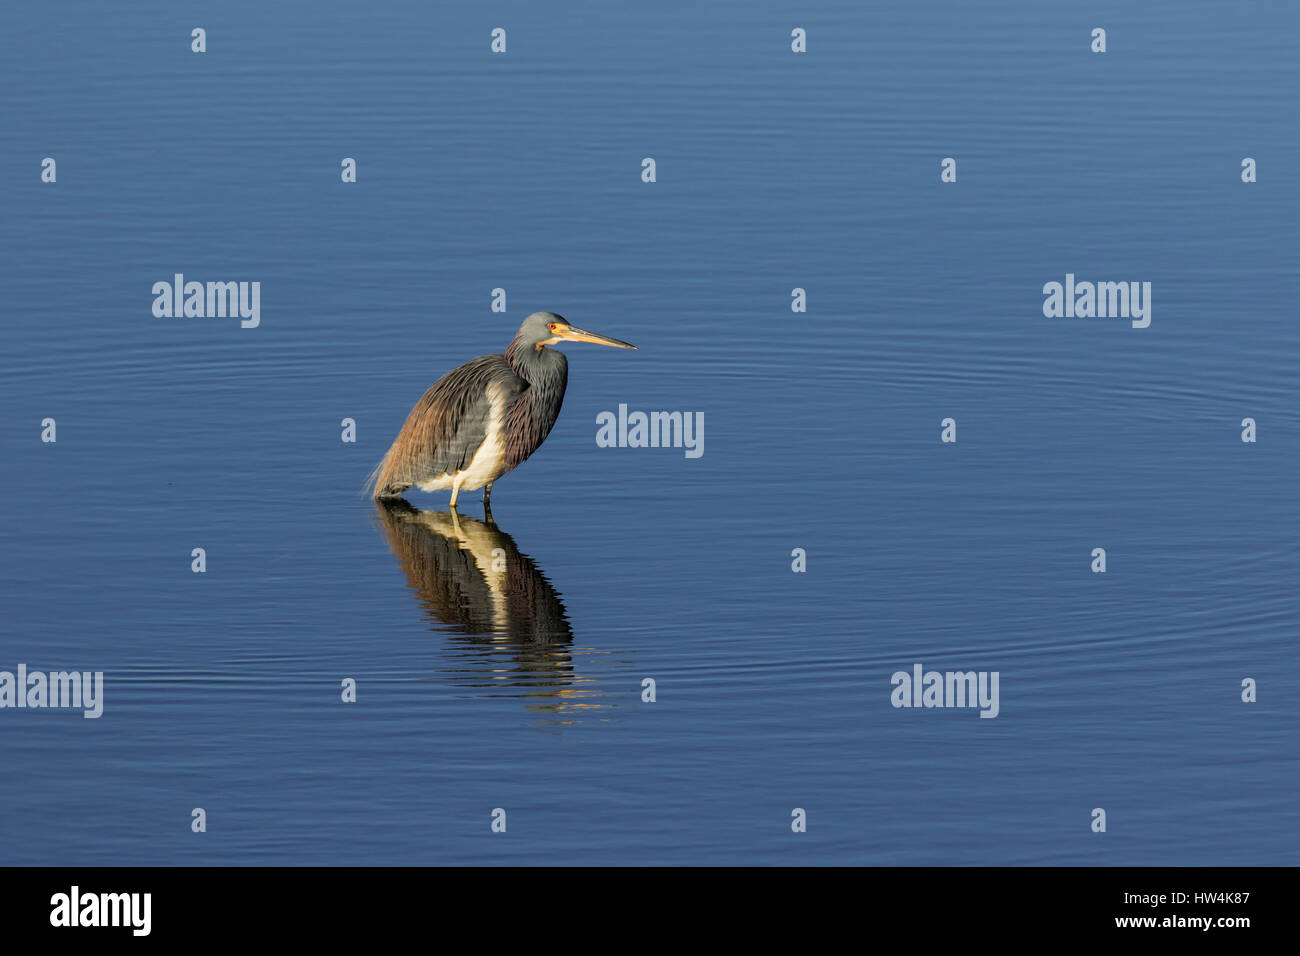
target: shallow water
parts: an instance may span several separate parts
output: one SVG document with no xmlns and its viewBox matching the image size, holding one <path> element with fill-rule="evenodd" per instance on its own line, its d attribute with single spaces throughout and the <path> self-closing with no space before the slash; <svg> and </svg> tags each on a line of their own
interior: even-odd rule
<svg viewBox="0 0 1300 956">
<path fill-rule="evenodd" d="M 1294 639 L 1297 606 L 1296 223 L 1295 15 L 1290 6 L 1048 9 L 1025 1 L 992 11 L 949 2 L 892 6 L 732 4 L 570 9 L 320 5 L 304 15 L 244 2 L 197 14 L 164 4 L 3 9 L 0 256 L 6 336 L 0 358 L 1 668 L 103 670 L 105 714 L 0 709 L 0 863 L 434 863 L 1299 864 Z M 357 492 L 418 396 L 448 368 L 505 346 L 523 316 L 541 308 L 640 346 L 636 353 L 572 345 L 566 407 L 542 450 L 494 489 L 492 525 L 471 493 L 452 517 L 444 495 L 411 494 L 412 510 L 379 509 Z M 1041 287 L 1066 276 L 1152 282 L 1152 323 L 1043 317 Z M 914 666 L 1000 672 L 1000 711 L 892 708 L 890 677 Z M 153 317 L 151 286 L 180 272 L 197 281 L 259 280 L 262 322 Z M 705 413 L 705 451 L 597 447 L 595 416 L 618 407 Z M 1108 27 L 1108 53 L 1088 53 L 1091 26 Z M 508 28 L 508 54 L 488 53 L 490 28 Z M 789 52 L 791 27 L 808 28 L 809 53 Z M 1241 157 L 1259 160 L 1259 183 L 1240 182 Z M 41 157 L 58 159 L 58 183 L 39 182 Z M 938 182 L 944 156 L 958 158 L 958 183 Z M 343 156 L 358 159 L 358 183 L 338 181 Z M 208 53 L 189 52 L 194 25 L 207 27 Z M 1092 808 L 1107 809 L 1108 833 L 1090 833 Z M 640 182 L 642 157 L 656 157 L 658 182 Z M 489 832 L 492 809 L 507 809 L 507 834 Z M 1089 573 L 1093 548 L 1107 549 L 1107 573 Z M 807 289 L 808 312 L 790 312 L 792 288 Z M 943 418 L 957 420 L 957 444 L 939 442 Z M 38 440 L 44 417 L 58 421 L 55 445 Z M 1245 677 L 1259 682 L 1258 703 L 1240 702 Z M 193 807 L 207 810 L 207 833 L 190 832 Z M 1259 441 L 1240 441 L 1242 418 L 1257 420 Z M 807 549 L 807 573 L 791 573 L 792 549 Z M 808 811 L 807 833 L 790 832 L 794 807 Z M 495 287 L 508 290 L 507 313 L 489 310 Z M 357 703 L 340 702 L 342 679 L 356 679 Z"/>
</svg>

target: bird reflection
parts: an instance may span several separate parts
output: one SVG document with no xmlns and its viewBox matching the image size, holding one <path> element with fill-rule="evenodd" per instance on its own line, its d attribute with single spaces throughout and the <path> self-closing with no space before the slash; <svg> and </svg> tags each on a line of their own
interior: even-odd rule
<svg viewBox="0 0 1300 956">
<path fill-rule="evenodd" d="M 456 659 L 453 680 L 462 685 L 484 689 L 493 695 L 515 695 L 528 698 L 531 706 L 558 714 L 597 706 L 588 699 L 596 693 L 588 681 L 575 673 L 572 657 L 573 634 L 560 596 L 531 558 L 520 552 L 511 536 L 498 528 L 489 513 L 485 522 L 455 512 L 420 510 L 399 497 L 376 501 L 380 525 L 407 578 L 407 583 L 437 631 L 451 634 L 465 652 Z"/>
</svg>

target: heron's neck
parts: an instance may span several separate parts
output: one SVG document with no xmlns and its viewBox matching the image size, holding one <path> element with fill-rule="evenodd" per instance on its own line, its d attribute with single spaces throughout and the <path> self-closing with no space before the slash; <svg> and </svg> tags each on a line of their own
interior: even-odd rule
<svg viewBox="0 0 1300 956">
<path fill-rule="evenodd" d="M 525 380 L 532 388 L 548 392 L 557 390 L 562 394 L 567 378 L 567 360 L 563 354 L 551 348 L 536 348 L 533 344 L 511 342 L 505 353 L 507 361 L 519 376 Z"/>
</svg>

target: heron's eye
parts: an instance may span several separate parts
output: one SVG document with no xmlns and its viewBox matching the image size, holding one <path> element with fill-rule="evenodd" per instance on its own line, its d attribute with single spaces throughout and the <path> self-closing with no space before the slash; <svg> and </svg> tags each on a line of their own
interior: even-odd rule
<svg viewBox="0 0 1300 956">
<path fill-rule="evenodd" d="M 556 323 L 549 323 L 547 327 L 551 331 L 555 331 L 556 327 Z"/>
</svg>

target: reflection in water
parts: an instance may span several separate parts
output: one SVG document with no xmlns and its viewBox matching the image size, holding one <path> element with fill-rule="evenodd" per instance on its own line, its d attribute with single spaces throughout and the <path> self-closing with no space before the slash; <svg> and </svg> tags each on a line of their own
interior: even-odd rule
<svg viewBox="0 0 1300 956">
<path fill-rule="evenodd" d="M 512 538 L 490 520 L 482 521 L 451 511 L 425 511 L 399 498 L 376 501 L 380 523 L 392 551 L 398 556 L 409 585 L 437 632 L 448 632 L 464 651 L 451 674 L 459 685 L 530 698 L 531 706 L 558 714 L 596 707 L 591 681 L 576 675 L 572 658 L 573 635 L 560 596 L 530 557 L 521 553 Z"/>
</svg>

